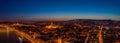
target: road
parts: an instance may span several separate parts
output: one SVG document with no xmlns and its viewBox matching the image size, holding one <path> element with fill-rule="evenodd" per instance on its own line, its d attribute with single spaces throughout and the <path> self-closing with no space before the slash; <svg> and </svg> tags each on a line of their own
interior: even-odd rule
<svg viewBox="0 0 120 43">
<path fill-rule="evenodd" d="M 100 28 L 98 35 L 99 41 L 99 43 L 103 43 L 102 34 L 102 30 L 103 26 L 98 27 Z"/>
<path fill-rule="evenodd" d="M 87 42 L 89 39 L 89 33 L 88 33 L 86 38 L 84 42 L 84 43 L 88 43 Z"/>
<path fill-rule="evenodd" d="M 25 34 L 25 33 L 18 30 L 13 30 L 15 31 L 21 36 L 27 39 L 33 43 L 44 43 L 42 42 L 41 42 L 33 38 L 27 34 Z"/>
</svg>

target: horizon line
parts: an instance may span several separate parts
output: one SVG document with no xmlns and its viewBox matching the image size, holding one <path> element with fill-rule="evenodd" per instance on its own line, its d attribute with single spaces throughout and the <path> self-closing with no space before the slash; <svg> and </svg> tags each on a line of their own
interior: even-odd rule
<svg viewBox="0 0 120 43">
<path fill-rule="evenodd" d="M 78 19 L 82 20 L 111 20 L 116 21 L 120 21 L 120 20 L 108 19 L 83 19 L 77 18 L 77 19 L 73 19 L 65 20 L 52 20 L 54 19 L 50 20 L 51 19 L 47 20 L 12 20 L 14 21 L 6 20 L 0 20 L 0 22 L 9 22 L 7 21 L 14 22 L 20 22 L 20 21 L 24 22 L 27 21 L 27 22 L 31 21 L 29 22 L 34 21 L 65 21 L 74 20 L 78 20 Z"/>
</svg>

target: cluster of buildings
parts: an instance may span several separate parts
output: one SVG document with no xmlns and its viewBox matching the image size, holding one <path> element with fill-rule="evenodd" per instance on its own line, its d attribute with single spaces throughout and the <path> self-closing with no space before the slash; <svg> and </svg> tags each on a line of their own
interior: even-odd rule
<svg viewBox="0 0 120 43">
<path fill-rule="evenodd" d="M 13 27 L 17 30 L 21 31 L 27 34 L 31 37 L 41 42 L 46 43 L 120 43 L 120 27 L 112 27 L 104 26 L 100 25 L 102 26 L 92 25 L 88 26 L 90 25 L 82 25 L 78 23 L 61 24 L 57 23 L 42 23 L 44 24 L 35 25 L 37 24 L 31 25 L 15 25 L 11 27 Z"/>
</svg>

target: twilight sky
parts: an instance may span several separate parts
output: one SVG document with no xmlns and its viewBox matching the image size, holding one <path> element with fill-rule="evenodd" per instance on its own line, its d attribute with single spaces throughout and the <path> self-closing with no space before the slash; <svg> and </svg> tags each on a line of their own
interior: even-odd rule
<svg viewBox="0 0 120 43">
<path fill-rule="evenodd" d="M 55 20 L 64 20 L 75 19 L 79 19 L 77 18 L 82 19 L 107 19 L 120 20 L 120 1 L 118 0 L 83 0 L 85 1 L 81 0 L 77 1 L 79 0 L 27 0 L 29 1 L 25 0 L 16 0 L 18 1 L 14 0 L 0 0 L 0 21 L 9 20 L 52 20 L 50 19 Z"/>
</svg>

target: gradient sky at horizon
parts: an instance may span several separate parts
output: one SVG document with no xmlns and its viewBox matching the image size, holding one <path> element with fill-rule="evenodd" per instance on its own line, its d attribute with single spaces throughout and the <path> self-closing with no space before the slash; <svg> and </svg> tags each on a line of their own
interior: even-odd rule
<svg viewBox="0 0 120 43">
<path fill-rule="evenodd" d="M 120 3 L 119 3 L 120 1 L 118 0 L 83 0 L 85 1 L 81 0 L 28 0 L 30 1 L 24 0 L 0 0 L 0 21 L 3 20 L 47 20 L 51 19 L 56 20 L 60 20 L 75 19 L 80 19 L 78 18 L 83 19 L 107 19 L 120 20 Z"/>
</svg>

